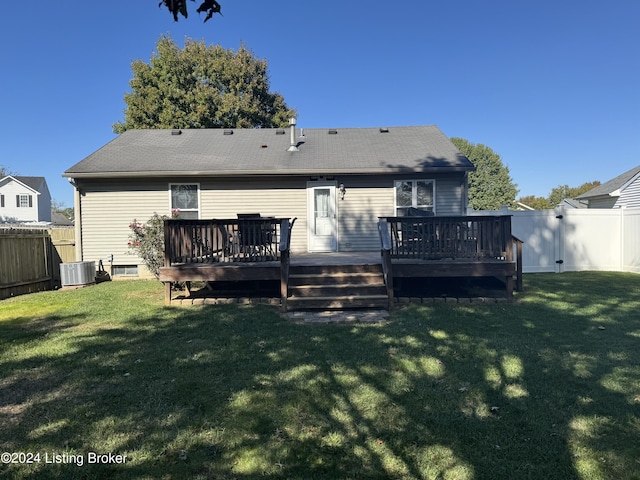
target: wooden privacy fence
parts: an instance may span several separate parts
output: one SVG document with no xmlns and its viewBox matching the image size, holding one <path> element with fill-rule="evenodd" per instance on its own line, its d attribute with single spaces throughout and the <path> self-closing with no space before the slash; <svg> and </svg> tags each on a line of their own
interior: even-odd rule
<svg viewBox="0 0 640 480">
<path fill-rule="evenodd" d="M 60 283 L 60 262 L 75 262 L 74 228 L 35 229 L 18 227 L 20 228 L 0 228 L 0 299 L 22 294 L 52 289 Z"/>
</svg>

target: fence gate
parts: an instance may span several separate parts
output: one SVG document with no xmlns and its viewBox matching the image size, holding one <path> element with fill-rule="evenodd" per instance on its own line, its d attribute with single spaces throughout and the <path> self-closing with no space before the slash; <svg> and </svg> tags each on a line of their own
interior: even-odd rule
<svg viewBox="0 0 640 480">
<path fill-rule="evenodd" d="M 506 210 L 470 212 L 470 215 L 512 215 L 512 233 L 524 242 L 523 249 L 523 273 L 578 271 L 582 270 L 623 271 L 640 273 L 640 244 L 637 240 L 640 236 L 640 209 L 565 209 L 561 207 L 553 210 L 515 211 Z"/>
</svg>

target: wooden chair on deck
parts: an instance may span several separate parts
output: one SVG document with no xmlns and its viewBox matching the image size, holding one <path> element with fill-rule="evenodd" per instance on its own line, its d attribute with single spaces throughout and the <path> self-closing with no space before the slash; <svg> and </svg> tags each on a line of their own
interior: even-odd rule
<svg viewBox="0 0 640 480">
<path fill-rule="evenodd" d="M 259 257 L 255 259 L 264 259 L 268 257 L 275 259 L 276 255 L 273 249 L 273 237 L 275 233 L 274 228 L 270 220 L 263 219 L 260 214 L 237 214 L 238 218 L 238 244 L 241 252 L 247 260 L 255 257 Z"/>
</svg>

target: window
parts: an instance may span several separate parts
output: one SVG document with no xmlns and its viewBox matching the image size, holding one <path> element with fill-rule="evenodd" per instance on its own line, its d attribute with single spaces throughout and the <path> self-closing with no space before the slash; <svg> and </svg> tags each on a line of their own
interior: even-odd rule
<svg viewBox="0 0 640 480">
<path fill-rule="evenodd" d="M 170 184 L 170 207 L 172 211 L 179 211 L 178 218 L 185 219 L 199 219 L 199 184 Z"/>
<path fill-rule="evenodd" d="M 138 265 L 114 265 L 112 268 L 112 272 L 113 276 L 138 276 Z"/>
<path fill-rule="evenodd" d="M 16 206 L 19 208 L 29 208 L 33 206 L 32 200 L 32 196 L 31 195 L 23 194 L 18 194 L 20 195 L 16 195 Z"/>
<path fill-rule="evenodd" d="M 412 207 L 427 211 L 434 212 L 434 198 L 435 184 L 434 180 L 400 180 L 395 182 L 395 190 L 396 212 L 396 216 L 406 216 L 408 209 Z"/>
</svg>

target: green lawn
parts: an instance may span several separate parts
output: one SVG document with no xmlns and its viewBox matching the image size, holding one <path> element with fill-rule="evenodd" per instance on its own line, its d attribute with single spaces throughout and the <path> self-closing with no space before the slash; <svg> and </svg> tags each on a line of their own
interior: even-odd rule
<svg viewBox="0 0 640 480">
<path fill-rule="evenodd" d="M 294 325 L 269 307 L 226 305 L 180 308 L 164 308 L 161 285 L 156 282 L 111 282 L 79 290 L 28 295 L 0 302 L 0 451 L 40 455 L 38 463 L 0 465 L 1 478 L 245 479 L 252 478 L 331 479 L 393 478 L 422 479 L 640 479 L 640 276 L 625 273 L 583 273 L 525 275 L 525 289 L 513 303 L 412 305 L 393 313 L 387 324 Z M 127 455 L 124 464 L 88 464 L 90 453 Z"/>
</svg>

